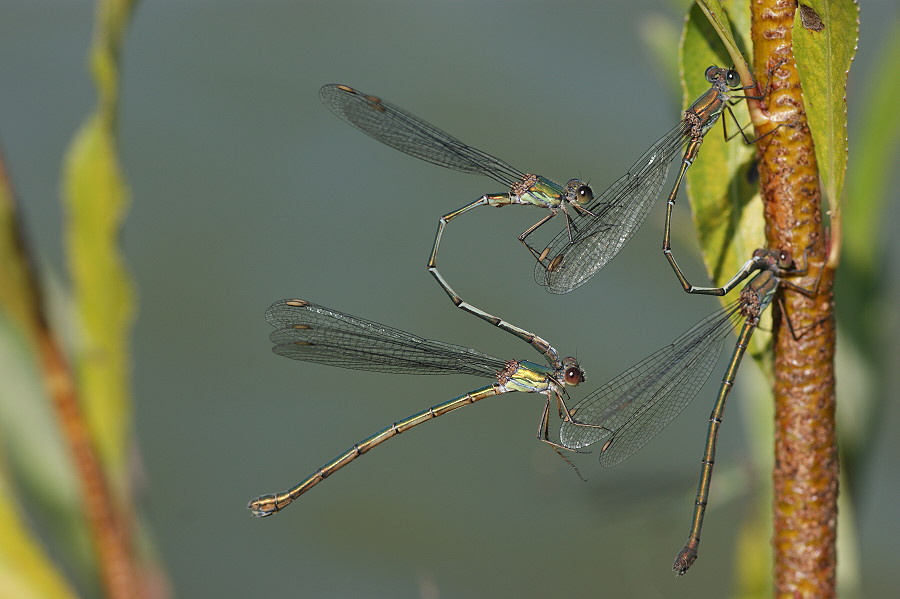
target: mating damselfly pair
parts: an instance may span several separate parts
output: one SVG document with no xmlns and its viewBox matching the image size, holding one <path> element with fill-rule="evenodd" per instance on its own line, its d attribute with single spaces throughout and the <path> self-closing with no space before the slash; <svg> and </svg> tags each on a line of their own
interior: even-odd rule
<svg viewBox="0 0 900 599">
<path fill-rule="evenodd" d="M 546 396 L 536 436 L 559 453 L 599 447 L 601 465 L 613 466 L 638 450 L 682 411 L 708 379 L 728 335 L 740 325 L 741 329 L 710 420 L 698 494 L 688 542 L 676 558 L 675 569 L 682 574 L 695 560 L 708 493 L 717 435 L 725 403 L 739 365 L 759 318 L 787 277 L 801 271 L 786 252 L 760 250 L 721 288 L 693 287 L 675 262 L 669 242 L 672 208 L 685 173 L 697 154 L 704 136 L 729 106 L 729 100 L 763 98 L 735 93 L 756 86 L 741 86 L 735 71 L 710 66 L 705 75 L 712 86 L 686 110 L 680 123 L 645 152 L 626 173 L 599 195 L 580 179 L 572 179 L 564 186 L 541 176 L 525 173 L 488 154 L 475 149 L 392 104 L 344 85 L 325 85 L 319 93 L 324 103 L 341 118 L 383 143 L 426 161 L 465 172 L 481 173 L 506 186 L 508 192 L 486 195 L 440 218 L 427 268 L 455 305 L 528 342 L 544 356 L 544 365 L 526 360 L 505 360 L 465 347 L 427 339 L 299 299 L 275 302 L 267 312 L 276 353 L 295 359 L 355 369 L 408 374 L 474 374 L 495 381 L 406 418 L 361 441 L 285 492 L 260 496 L 248 505 L 256 516 L 275 514 L 327 477 L 386 440 L 421 423 L 479 400 L 517 390 Z M 535 259 L 535 280 L 553 293 L 566 293 L 582 285 L 619 252 L 645 220 L 666 179 L 672 158 L 681 153 L 682 163 L 667 201 L 663 250 L 686 292 L 723 296 L 753 274 L 737 300 L 698 323 L 680 337 L 578 401 L 570 399 L 568 389 L 584 382 L 584 373 L 575 358 L 560 358 L 556 348 L 540 337 L 464 302 L 437 270 L 437 254 L 447 222 L 479 206 L 535 205 L 548 213 L 518 237 Z M 565 225 L 545 248 L 532 247 L 529 236 L 561 212 Z M 561 418 L 558 435 L 551 437 L 550 422 L 554 408 Z"/>
</svg>

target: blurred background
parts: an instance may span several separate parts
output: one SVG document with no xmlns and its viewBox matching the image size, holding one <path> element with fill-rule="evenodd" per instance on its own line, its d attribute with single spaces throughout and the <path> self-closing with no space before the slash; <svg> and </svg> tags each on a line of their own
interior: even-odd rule
<svg viewBox="0 0 900 599">
<path fill-rule="evenodd" d="M 742 524 L 770 500 L 756 495 L 768 477 L 748 450 L 747 416 L 769 413 L 771 403 L 754 363 L 746 361 L 728 408 L 698 563 L 677 580 L 670 563 L 686 538 L 707 419 L 725 360 L 690 407 L 646 448 L 616 468 L 602 469 L 595 455 L 574 457 L 586 483 L 535 437 L 542 397 L 510 393 L 428 423 L 382 446 L 271 519 L 256 520 L 244 508 L 250 497 L 287 488 L 357 441 L 407 415 L 487 383 L 467 376 L 417 377 L 348 371 L 286 360 L 271 353 L 264 311 L 277 298 L 299 297 L 421 335 L 466 345 L 505 358 L 540 358 L 520 341 L 454 308 L 424 268 L 439 217 L 486 193 L 504 192 L 490 180 L 434 167 L 381 145 L 337 119 L 317 99 L 322 83 L 345 83 L 393 102 L 518 168 L 562 181 L 579 176 L 601 191 L 680 118 L 680 94 L 674 60 L 685 7 L 667 2 L 331 2 L 145 2 L 139 5 L 124 44 L 119 150 L 133 198 L 122 241 L 139 294 L 139 314 L 134 331 L 134 387 L 141 504 L 175 593 L 184 597 L 287 595 L 326 597 L 684 597 L 729 595 L 737 585 L 736 549 Z M 662 200 L 637 236 L 603 272 L 569 296 L 548 295 L 532 282 L 532 262 L 515 237 L 544 214 L 525 207 L 475 210 L 447 226 L 439 262 L 442 274 L 466 300 L 546 338 L 564 355 L 577 355 L 588 376 L 578 398 L 668 342 L 718 306 L 717 300 L 682 294 L 659 250 L 664 212 Z M 2 2 L 0 6 L 0 136 L 33 247 L 60 289 L 65 278 L 59 174 L 64 151 L 96 98 L 84 64 L 94 18 L 92 2 Z M 888 401 L 853 480 L 852 537 L 840 540 L 849 580 L 866 596 L 886 596 L 892 590 L 900 523 L 897 514 L 898 405 Z M 862 5 L 859 51 L 850 76 L 850 167 L 865 93 L 880 76 L 879 58 L 898 8 L 890 0 L 873 0 Z M 705 281 L 686 202 L 677 211 L 676 252 L 694 282 Z M 863 365 L 842 348 L 839 402 L 858 393 Z M 887 287 L 896 294 L 899 270 L 896 238 L 887 247 Z M 897 202 L 888 202 L 884 231 L 897 226 Z M 898 395 L 896 374 L 881 382 L 889 399 Z M 893 338 L 876 352 L 893 357 L 900 348 Z M 898 332 L 896 313 L 883 329 Z M 77 565 L 62 559 L 77 582 Z M 665 48 L 665 63 L 652 46 Z"/>
</svg>

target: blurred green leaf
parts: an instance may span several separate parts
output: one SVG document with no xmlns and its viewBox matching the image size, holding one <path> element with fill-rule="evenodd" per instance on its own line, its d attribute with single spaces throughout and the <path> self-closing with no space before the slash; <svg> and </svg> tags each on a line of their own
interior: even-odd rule
<svg viewBox="0 0 900 599">
<path fill-rule="evenodd" d="M 851 493 L 859 492 L 859 476 L 865 472 L 861 466 L 872 447 L 883 413 L 891 398 L 887 391 L 893 362 L 889 348 L 890 328 L 884 324 L 891 321 L 895 310 L 893 296 L 884 275 L 888 261 L 885 213 L 889 210 L 888 201 L 897 196 L 890 187 L 896 176 L 896 166 L 900 147 L 900 114 L 895 103 L 900 90 L 900 78 L 891 75 L 900 59 L 900 17 L 890 26 L 885 45 L 877 54 L 877 61 L 868 81 L 853 110 L 858 124 L 846 179 L 846 186 L 841 267 L 837 273 L 837 285 L 841 294 L 837 307 L 839 320 L 839 368 L 838 389 L 853 390 L 840 396 L 845 399 L 838 403 L 838 420 L 843 423 L 841 429 L 842 470 L 849 475 Z"/>
<path fill-rule="evenodd" d="M 129 392 L 130 366 L 129 334 L 134 310 L 132 285 L 120 253 L 121 224 L 130 199 L 116 153 L 115 127 L 118 94 L 120 49 L 134 2 L 128 1 L 106 1 L 98 4 L 97 25 L 91 51 L 91 66 L 98 94 L 98 103 L 94 113 L 79 130 L 68 151 L 65 161 L 63 191 L 68 214 L 66 238 L 76 309 L 81 327 L 82 339 L 77 358 L 80 392 L 87 421 L 112 485 L 123 484 L 129 454 L 129 430 L 131 419 Z"/>
<path fill-rule="evenodd" d="M 772 534 L 772 518 L 771 501 L 767 495 L 759 495 L 757 501 L 749 508 L 753 511 L 746 516 L 740 526 L 737 543 L 738 547 L 735 553 L 736 590 L 734 599 L 747 599 L 770 596 L 772 587 L 772 571 L 773 553 L 770 541 Z"/>
<path fill-rule="evenodd" d="M 678 76 L 678 56 L 671 51 L 678 43 L 680 32 L 676 25 L 671 20 L 657 13 L 651 13 L 640 18 L 638 25 L 638 33 L 644 46 L 650 53 L 655 61 L 660 78 L 664 79 L 668 90 L 674 93 L 680 84 Z"/>
<path fill-rule="evenodd" d="M 736 403 L 734 407 L 742 413 L 750 449 L 743 454 L 750 460 L 743 466 L 750 470 L 753 481 L 749 486 L 755 494 L 740 525 L 739 539 L 734 558 L 735 578 L 736 579 L 734 597 L 746 598 L 770 596 L 773 583 L 773 567 L 774 553 L 771 541 L 773 527 L 771 499 L 773 491 L 771 474 L 774 463 L 773 445 L 774 441 L 775 409 L 772 393 L 771 379 L 765 377 L 763 371 L 744 367 L 740 373 L 737 385 L 742 389 L 744 397 L 754 401 Z"/>
<path fill-rule="evenodd" d="M 880 248 L 884 238 L 883 216 L 887 200 L 897 195 L 888 188 L 896 172 L 897 156 L 900 149 L 900 112 L 896 104 L 900 91 L 900 77 L 895 76 L 896 65 L 900 63 L 900 18 L 896 18 L 886 38 L 888 42 L 879 54 L 878 65 L 873 71 L 872 81 L 861 98 L 863 105 L 859 112 L 859 132 L 847 181 L 847 200 L 852 208 L 844 218 L 844 239 L 843 250 L 846 259 L 853 261 L 858 268 L 864 268 L 870 272 L 880 270 L 876 264 L 883 261 L 884 255 Z M 877 236 L 881 243 L 872 237 Z"/>
<path fill-rule="evenodd" d="M 76 593 L 70 588 L 62 575 L 48 557 L 32 532 L 25 527 L 19 511 L 13 499 L 13 495 L 6 469 L 0 467 L 0 549 L 0 596 L 19 599 L 63 599 L 77 597 Z M 0 455 L 0 460 L 6 459 Z"/>
<path fill-rule="evenodd" d="M 840 244 L 840 216 L 839 209 L 847 165 L 847 118 L 846 87 L 850 65 L 856 52 L 859 26 L 859 7 L 851 0 L 803 0 L 796 14 L 793 29 L 793 50 L 803 89 L 804 107 L 815 146 L 820 181 L 829 204 L 832 218 L 833 242 Z"/>
</svg>

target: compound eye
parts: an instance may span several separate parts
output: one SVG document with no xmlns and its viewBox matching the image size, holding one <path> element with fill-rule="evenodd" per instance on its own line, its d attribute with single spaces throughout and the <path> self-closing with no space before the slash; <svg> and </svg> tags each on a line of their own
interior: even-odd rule
<svg viewBox="0 0 900 599">
<path fill-rule="evenodd" d="M 576 190 L 576 201 L 582 204 L 586 203 L 593 200 L 594 196 L 593 192 L 590 186 L 586 185 L 580 185 Z"/>
<path fill-rule="evenodd" d="M 726 82 L 729 87 L 735 88 L 740 85 L 740 77 L 738 73 L 734 70 L 728 70 L 726 74 Z"/>
<path fill-rule="evenodd" d="M 573 386 L 577 385 L 585 380 L 583 371 L 577 366 L 573 366 L 566 369 L 564 373 L 564 381 L 568 384 Z"/>
<path fill-rule="evenodd" d="M 707 81 L 711 83 L 715 82 L 718 77 L 719 67 L 714 65 L 707 68 L 705 72 L 705 77 Z"/>
</svg>

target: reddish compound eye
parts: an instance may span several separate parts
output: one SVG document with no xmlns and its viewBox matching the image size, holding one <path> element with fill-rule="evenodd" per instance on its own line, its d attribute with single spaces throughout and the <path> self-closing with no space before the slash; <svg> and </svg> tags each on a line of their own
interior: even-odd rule
<svg viewBox="0 0 900 599">
<path fill-rule="evenodd" d="M 784 269 L 789 269 L 794 263 L 793 259 L 792 254 L 789 250 L 780 250 L 778 257 L 778 267 Z"/>
<path fill-rule="evenodd" d="M 568 384 L 573 386 L 577 385 L 585 380 L 583 371 L 579 367 L 575 366 L 571 366 L 565 370 L 564 375 L 564 381 Z"/>
</svg>

